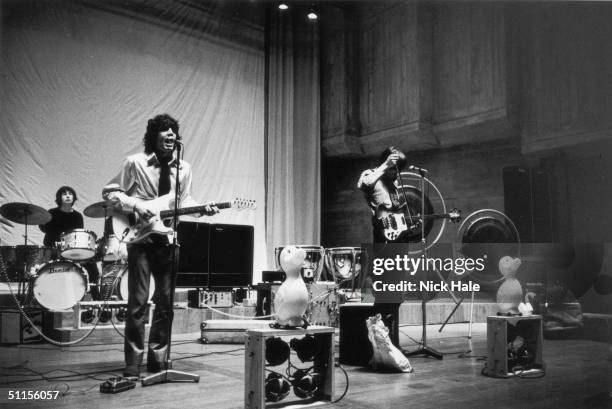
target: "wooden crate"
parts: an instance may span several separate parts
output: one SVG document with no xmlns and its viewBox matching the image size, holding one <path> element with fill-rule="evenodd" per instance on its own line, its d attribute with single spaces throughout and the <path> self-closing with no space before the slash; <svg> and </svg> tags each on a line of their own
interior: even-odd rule
<svg viewBox="0 0 612 409">
<path fill-rule="evenodd" d="M 542 360 L 542 317 L 538 315 L 533 316 L 519 317 L 491 316 L 487 317 L 487 362 L 483 374 L 494 377 L 506 378 L 520 374 L 540 372 L 544 372 L 544 364 Z M 510 366 L 509 361 L 509 344 L 512 340 L 511 338 L 513 334 L 519 334 L 524 340 L 524 344 L 533 356 L 532 362 L 528 367 L 515 372 Z"/>
<path fill-rule="evenodd" d="M 322 326 L 312 326 L 305 329 L 293 329 L 289 330 L 273 329 L 261 329 L 247 330 L 247 337 L 245 345 L 245 383 L 244 396 L 245 408 L 252 409 L 262 409 L 266 407 L 265 393 L 266 363 L 265 357 L 266 339 L 273 337 L 280 337 L 287 341 L 291 338 L 302 337 L 308 334 L 312 335 L 325 352 L 319 354 L 314 363 L 315 367 L 319 365 L 326 367 L 322 384 L 314 397 L 308 400 L 309 404 L 312 400 L 325 401 L 332 401 L 334 393 L 334 328 Z M 291 394 L 286 399 L 278 403 L 283 404 L 291 402 L 296 404 L 305 402 Z M 292 351 L 292 357 L 296 354 Z"/>
</svg>

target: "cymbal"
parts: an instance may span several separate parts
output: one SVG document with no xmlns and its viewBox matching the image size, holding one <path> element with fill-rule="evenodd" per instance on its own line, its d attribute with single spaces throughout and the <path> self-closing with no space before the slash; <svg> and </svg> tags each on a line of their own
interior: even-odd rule
<svg viewBox="0 0 612 409">
<path fill-rule="evenodd" d="M 102 218 L 114 215 L 113 214 L 113 210 L 112 206 L 109 206 L 106 202 L 102 201 L 103 202 L 98 202 L 88 206 L 85 208 L 84 213 L 87 217 L 96 218 Z"/>
<path fill-rule="evenodd" d="M 38 206 L 29 203 L 17 202 L 4 204 L 0 208 L 0 215 L 11 221 L 21 224 L 35 225 L 48 223 L 51 219 L 51 214 L 46 210 Z"/>
<path fill-rule="evenodd" d="M 1 216 L 0 217 L 0 223 L 4 224 L 11 227 L 15 227 L 14 226 L 10 221 L 5 218 Z"/>
</svg>

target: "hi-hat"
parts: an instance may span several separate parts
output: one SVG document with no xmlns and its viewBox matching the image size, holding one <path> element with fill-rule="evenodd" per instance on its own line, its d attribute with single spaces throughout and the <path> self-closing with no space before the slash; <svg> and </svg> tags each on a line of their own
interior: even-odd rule
<svg viewBox="0 0 612 409">
<path fill-rule="evenodd" d="M 91 205 L 85 208 L 84 213 L 87 217 L 96 218 L 102 218 L 114 215 L 112 207 L 107 204 L 106 202 L 102 201 L 103 202 L 98 202 Z"/>
<path fill-rule="evenodd" d="M 0 214 L 9 220 L 20 224 L 37 225 L 48 223 L 51 219 L 51 214 L 46 210 L 38 206 L 28 203 L 14 202 L 5 204 L 0 207 Z"/>
</svg>

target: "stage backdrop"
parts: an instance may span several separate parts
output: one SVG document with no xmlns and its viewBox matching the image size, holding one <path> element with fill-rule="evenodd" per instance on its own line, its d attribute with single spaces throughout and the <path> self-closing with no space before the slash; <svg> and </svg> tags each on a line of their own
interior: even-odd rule
<svg viewBox="0 0 612 409">
<path fill-rule="evenodd" d="M 198 8 L 178 2 L 113 2 L 24 1 L 2 3 L 2 54 L 0 142 L 0 204 L 11 202 L 28 202 L 47 208 L 55 207 L 54 196 L 59 185 L 71 185 L 78 193 L 77 211 L 101 200 L 101 189 L 119 170 L 125 156 L 142 150 L 142 139 L 148 119 L 159 113 L 168 113 L 178 118 L 186 148 L 184 159 L 192 164 L 194 171 L 193 196 L 198 201 L 226 201 L 238 196 L 257 200 L 258 210 L 241 212 L 227 209 L 214 217 L 199 219 L 206 222 L 254 225 L 255 231 L 254 273 L 256 282 L 265 263 L 264 94 L 264 38 L 262 25 L 236 20 L 215 9 Z M 3 226 L 0 237 L 3 245 L 23 244 L 24 225 Z M 102 235 L 101 219 L 85 218 L 85 228 Z M 42 244 L 42 234 L 37 226 L 29 226 L 29 239 L 32 244 Z"/>
</svg>

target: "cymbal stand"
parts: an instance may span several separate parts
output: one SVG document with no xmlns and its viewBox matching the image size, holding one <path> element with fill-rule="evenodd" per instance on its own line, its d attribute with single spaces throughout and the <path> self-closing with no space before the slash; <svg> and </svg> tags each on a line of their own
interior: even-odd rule
<svg viewBox="0 0 612 409">
<path fill-rule="evenodd" d="M 428 299 L 428 291 L 422 291 L 421 294 L 422 322 L 422 342 L 421 347 L 414 351 L 405 353 L 407 357 L 419 355 L 423 355 L 427 357 L 432 357 L 439 360 L 443 360 L 443 355 L 439 352 L 427 346 L 427 319 L 426 306 Z M 420 178 L 421 200 L 421 234 L 422 254 L 425 260 L 427 260 L 427 244 L 425 230 L 425 221 L 424 217 L 425 213 L 425 169 L 419 169 Z"/>
<path fill-rule="evenodd" d="M 17 298 L 22 304 L 26 304 L 27 285 L 26 281 L 27 277 L 27 271 L 28 267 L 27 256 L 28 232 L 28 212 L 27 208 L 24 212 L 24 221 L 25 225 L 24 240 L 24 261 L 22 273 L 22 277 L 19 277 L 20 279 L 18 283 Z"/>
</svg>

